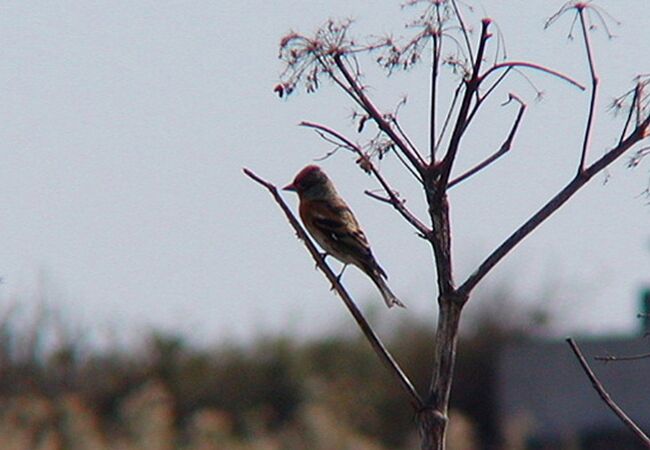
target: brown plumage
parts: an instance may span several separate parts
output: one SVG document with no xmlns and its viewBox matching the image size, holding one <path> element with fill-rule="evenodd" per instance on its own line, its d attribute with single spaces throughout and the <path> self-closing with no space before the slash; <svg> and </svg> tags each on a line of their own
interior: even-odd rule
<svg viewBox="0 0 650 450">
<path fill-rule="evenodd" d="M 318 166 L 310 165 L 301 170 L 290 185 L 286 186 L 285 190 L 295 191 L 298 195 L 300 200 L 299 213 L 303 223 L 311 235 L 325 251 L 345 264 L 353 264 L 367 274 L 378 288 L 387 306 L 391 307 L 395 305 L 404 307 L 403 303 L 394 295 L 386 283 L 387 275 L 374 258 L 369 243 L 354 214 L 337 192 L 332 182 Z"/>
</svg>

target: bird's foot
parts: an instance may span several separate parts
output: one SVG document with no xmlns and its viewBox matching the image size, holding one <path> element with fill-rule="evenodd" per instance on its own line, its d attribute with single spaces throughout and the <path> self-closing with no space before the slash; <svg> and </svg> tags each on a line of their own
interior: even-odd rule
<svg viewBox="0 0 650 450">
<path fill-rule="evenodd" d="M 342 269 L 341 270 L 341 271 L 337 276 L 336 278 L 338 283 L 340 283 L 342 277 L 344 272 L 348 265 L 349 264 L 344 264 Z"/>
<path fill-rule="evenodd" d="M 339 284 L 341 283 L 341 279 L 344 272 L 347 267 L 348 264 L 344 264 L 343 268 L 342 268 L 340 273 L 336 276 L 336 283 Z M 335 284 L 332 284 L 332 288 L 331 286 L 330 290 L 335 290 Z"/>
<path fill-rule="evenodd" d="M 319 253 L 319 255 L 321 259 L 322 262 L 324 263 L 327 257 L 330 256 L 329 253 L 325 252 L 321 253 Z M 318 264 L 316 264 L 315 266 L 316 270 L 318 268 Z"/>
</svg>

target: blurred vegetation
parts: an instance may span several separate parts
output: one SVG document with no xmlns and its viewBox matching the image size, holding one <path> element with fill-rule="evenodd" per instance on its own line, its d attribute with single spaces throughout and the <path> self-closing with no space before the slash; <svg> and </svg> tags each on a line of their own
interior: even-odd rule
<svg viewBox="0 0 650 450">
<path fill-rule="evenodd" d="M 182 336 L 152 332 L 144 342 L 125 349 L 89 349 L 57 313 L 43 309 L 27 321 L 9 307 L 0 318 L 0 449 L 142 448 L 159 449 L 390 449 L 416 448 L 412 412 L 405 398 L 363 338 L 334 335 L 306 341 L 291 337 L 266 338 L 247 346 L 217 346 L 203 350 L 189 344 Z M 467 324 L 460 344 L 457 375 L 452 396 L 453 415 L 450 447 L 461 450 L 500 448 L 495 404 L 495 366 L 499 349 L 509 341 L 521 339 L 546 326 L 546 314 L 520 308 L 504 294 L 482 299 Z M 387 344 L 419 389 L 425 391 L 429 377 L 434 324 L 410 318 L 389 333 Z"/>
</svg>

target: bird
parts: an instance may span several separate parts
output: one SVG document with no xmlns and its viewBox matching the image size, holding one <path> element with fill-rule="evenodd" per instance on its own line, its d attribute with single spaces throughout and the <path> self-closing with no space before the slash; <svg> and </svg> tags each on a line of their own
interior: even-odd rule
<svg viewBox="0 0 650 450">
<path fill-rule="evenodd" d="M 348 264 L 356 266 L 368 276 L 379 290 L 386 304 L 390 308 L 394 306 L 406 307 L 393 293 L 386 283 L 387 275 L 381 266 L 377 263 L 365 234 L 351 209 L 338 193 L 333 183 L 323 170 L 318 165 L 308 165 L 300 171 L 289 185 L 285 186 L 283 190 L 292 191 L 298 194 L 299 200 L 299 214 L 303 223 L 311 235 L 325 252 L 325 256 L 331 255 L 344 264 L 339 277 L 340 278 Z"/>
</svg>

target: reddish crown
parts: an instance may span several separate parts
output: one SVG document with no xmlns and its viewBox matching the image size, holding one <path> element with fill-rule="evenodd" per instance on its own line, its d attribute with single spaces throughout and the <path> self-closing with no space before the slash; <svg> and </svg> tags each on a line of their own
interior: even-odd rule
<svg viewBox="0 0 650 450">
<path fill-rule="evenodd" d="M 312 186 L 323 183 L 327 178 L 324 172 L 316 165 L 308 165 L 301 170 L 295 177 L 292 183 L 285 187 L 284 189 L 298 192 L 302 192 Z"/>
<path fill-rule="evenodd" d="M 294 178 L 294 185 L 296 182 L 300 183 L 317 173 L 322 172 L 319 166 L 315 165 L 308 165 L 301 170 Z"/>
</svg>

